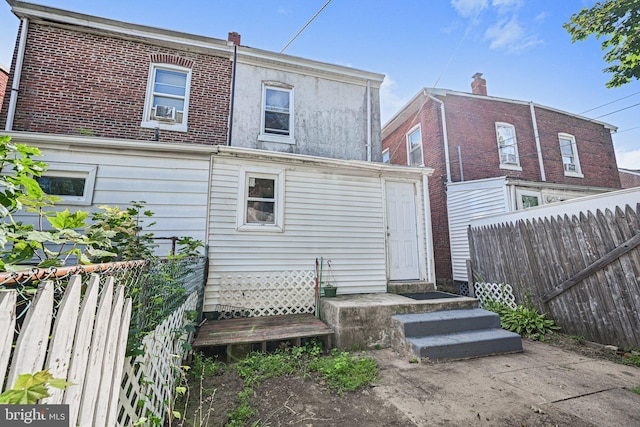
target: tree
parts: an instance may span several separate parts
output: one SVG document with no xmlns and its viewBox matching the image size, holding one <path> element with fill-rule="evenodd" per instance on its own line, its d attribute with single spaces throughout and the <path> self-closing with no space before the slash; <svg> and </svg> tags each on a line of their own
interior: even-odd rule
<svg viewBox="0 0 640 427">
<path fill-rule="evenodd" d="M 640 79 L 640 0 L 608 0 L 596 3 L 592 8 L 585 8 L 576 14 L 572 15 L 569 22 L 562 26 L 571 34 L 573 42 L 586 40 L 590 35 L 595 35 L 596 39 L 607 37 L 601 42 L 602 50 L 606 51 L 603 58 L 606 62 L 612 65 L 604 69 L 605 72 L 614 73 L 612 79 L 605 85 L 610 88 L 622 86 L 634 79 Z"/>
</svg>

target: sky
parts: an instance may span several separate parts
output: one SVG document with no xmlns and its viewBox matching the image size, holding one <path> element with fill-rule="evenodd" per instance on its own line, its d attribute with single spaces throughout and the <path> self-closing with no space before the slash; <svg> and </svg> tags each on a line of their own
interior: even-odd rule
<svg viewBox="0 0 640 427">
<path fill-rule="evenodd" d="M 289 46 L 284 53 L 315 60 L 386 74 L 380 94 L 382 125 L 424 87 L 434 87 L 470 93 L 473 74 L 480 72 L 487 81 L 488 95 L 536 103 L 611 124 L 619 128 L 613 139 L 619 168 L 640 169 L 640 81 L 636 80 L 619 88 L 608 89 L 605 85 L 611 76 L 603 71 L 606 66 L 599 41 L 591 36 L 587 41 L 572 43 L 569 33 L 561 26 L 581 9 L 595 4 L 595 0 L 375 0 L 366 2 L 357 0 L 317 0 L 180 0 L 134 0 L 37 0 L 33 3 L 117 20 L 223 39 L 232 31 L 240 32 L 243 45 L 279 53 L 304 25 L 325 5 L 324 9 Z M 16 38 L 19 21 L 11 12 L 8 4 L 0 0 L 0 63 L 9 68 Z"/>
</svg>

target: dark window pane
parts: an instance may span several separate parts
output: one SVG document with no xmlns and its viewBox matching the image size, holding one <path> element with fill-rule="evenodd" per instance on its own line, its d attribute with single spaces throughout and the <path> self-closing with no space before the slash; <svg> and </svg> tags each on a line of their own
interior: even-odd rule
<svg viewBox="0 0 640 427">
<path fill-rule="evenodd" d="M 261 198 L 274 199 L 275 181 L 272 179 L 257 178 L 251 177 L 249 180 L 249 189 L 248 194 L 249 198 Z"/>
<path fill-rule="evenodd" d="M 265 114 L 265 133 L 275 133 L 283 135 L 289 135 L 289 117 L 290 117 L 288 113 L 278 113 L 266 111 Z"/>
<path fill-rule="evenodd" d="M 264 223 L 273 224 L 275 223 L 274 216 L 275 202 L 249 201 L 247 204 L 247 223 Z"/>
<path fill-rule="evenodd" d="M 50 195 L 67 196 L 84 196 L 85 178 L 60 177 L 53 177 L 43 176 L 36 179 L 45 193 Z"/>
</svg>

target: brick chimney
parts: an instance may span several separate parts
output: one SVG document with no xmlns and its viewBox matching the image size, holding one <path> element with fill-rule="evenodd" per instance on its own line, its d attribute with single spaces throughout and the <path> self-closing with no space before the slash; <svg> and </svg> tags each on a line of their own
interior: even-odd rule
<svg viewBox="0 0 640 427">
<path fill-rule="evenodd" d="M 473 79 L 474 79 L 471 84 L 472 92 L 473 94 L 487 96 L 486 80 L 482 78 L 482 73 L 477 73 L 473 75 Z"/>
<path fill-rule="evenodd" d="M 239 33 L 235 32 L 229 32 L 228 35 L 228 41 L 232 43 L 237 46 L 240 46 L 241 36 Z"/>
</svg>

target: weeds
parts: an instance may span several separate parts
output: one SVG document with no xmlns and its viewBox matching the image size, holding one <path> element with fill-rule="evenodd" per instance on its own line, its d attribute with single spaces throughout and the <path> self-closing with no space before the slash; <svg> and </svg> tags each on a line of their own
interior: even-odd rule
<svg viewBox="0 0 640 427">
<path fill-rule="evenodd" d="M 631 390 L 632 392 L 637 394 L 640 395 L 640 387 L 632 387 Z"/>
<path fill-rule="evenodd" d="M 552 319 L 547 319 L 545 315 L 538 313 L 534 307 L 520 305 L 514 310 L 504 304 L 493 301 L 488 301 L 482 305 L 486 309 L 495 312 L 500 316 L 501 326 L 505 329 L 519 334 L 534 340 L 544 340 L 544 335 L 550 332 L 559 330 L 559 328 Z"/>
</svg>

